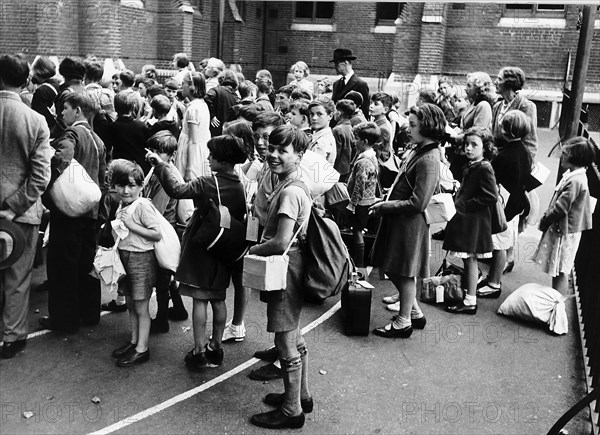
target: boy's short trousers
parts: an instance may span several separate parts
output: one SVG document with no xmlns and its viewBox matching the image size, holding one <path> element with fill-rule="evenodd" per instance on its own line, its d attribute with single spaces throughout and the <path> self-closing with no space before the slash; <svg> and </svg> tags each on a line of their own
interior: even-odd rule
<svg viewBox="0 0 600 435">
<path fill-rule="evenodd" d="M 119 283 L 118 293 L 134 300 L 143 300 L 150 299 L 156 280 L 157 262 L 154 250 L 142 252 L 135 252 L 119 250 L 119 255 L 127 274 Z"/>
<path fill-rule="evenodd" d="M 500 233 L 492 235 L 493 250 L 505 250 L 514 247 L 516 243 L 518 232 L 519 217 L 518 215 L 507 223 L 507 229 Z"/>
<path fill-rule="evenodd" d="M 287 276 L 287 288 L 281 291 L 261 292 L 261 301 L 267 302 L 267 332 L 284 332 L 294 330 L 298 328 L 301 311 L 304 302 L 303 283 L 304 262 L 301 250 L 290 250 L 288 254 L 289 256 L 289 262 Z"/>
</svg>

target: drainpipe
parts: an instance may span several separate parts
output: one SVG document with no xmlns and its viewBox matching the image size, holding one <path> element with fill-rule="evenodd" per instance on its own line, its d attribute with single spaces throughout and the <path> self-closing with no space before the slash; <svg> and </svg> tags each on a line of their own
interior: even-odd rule
<svg viewBox="0 0 600 435">
<path fill-rule="evenodd" d="M 267 27 L 267 12 L 268 14 L 267 5 L 268 4 L 265 0 L 263 3 L 263 10 L 262 43 L 262 49 L 261 64 L 261 68 L 259 69 L 265 69 L 266 67 L 266 49 Z"/>
<path fill-rule="evenodd" d="M 219 0 L 219 6 L 218 29 L 218 37 L 217 54 L 217 58 L 221 60 L 223 56 L 224 36 L 224 31 L 225 9 L 225 0 Z"/>
</svg>

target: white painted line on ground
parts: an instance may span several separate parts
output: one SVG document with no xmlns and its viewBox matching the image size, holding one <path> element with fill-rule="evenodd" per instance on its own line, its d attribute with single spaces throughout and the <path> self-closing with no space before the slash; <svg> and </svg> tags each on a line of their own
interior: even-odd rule
<svg viewBox="0 0 600 435">
<path fill-rule="evenodd" d="M 173 397 L 168 400 L 122 420 L 109 426 L 92 433 L 90 435 L 110 434 L 127 426 L 133 424 L 164 410 L 208 389 L 226 380 L 250 367 L 260 361 L 258 358 L 252 358 L 229 371 L 199 386 Z M 341 304 L 339 301 L 321 316 L 300 330 L 303 336 L 304 335 L 324 322 L 335 314 L 341 308 Z"/>
<path fill-rule="evenodd" d="M 27 340 L 41 336 L 45 335 L 53 331 L 46 329 L 45 329 L 31 333 L 27 335 Z M 111 313 L 110 311 L 101 311 L 100 315 L 101 317 L 108 314 L 112 314 Z M 0 345 L 3 345 L 3 342 L 0 342 Z"/>
</svg>

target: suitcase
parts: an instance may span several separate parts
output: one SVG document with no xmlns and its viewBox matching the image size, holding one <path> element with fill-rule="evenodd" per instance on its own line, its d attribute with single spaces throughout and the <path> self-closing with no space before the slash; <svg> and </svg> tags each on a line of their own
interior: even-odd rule
<svg viewBox="0 0 600 435">
<path fill-rule="evenodd" d="M 347 286 L 342 289 L 341 294 L 341 306 L 343 327 L 345 335 L 361 335 L 365 336 L 369 334 L 370 326 L 370 314 L 372 294 L 372 290 L 363 287 L 350 281 Z"/>
</svg>

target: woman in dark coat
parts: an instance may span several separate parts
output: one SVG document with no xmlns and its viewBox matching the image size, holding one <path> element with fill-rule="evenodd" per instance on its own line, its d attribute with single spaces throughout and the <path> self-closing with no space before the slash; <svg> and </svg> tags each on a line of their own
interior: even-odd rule
<svg viewBox="0 0 600 435">
<path fill-rule="evenodd" d="M 426 222 L 424 212 L 439 181 L 439 171 L 440 155 L 437 144 L 444 138 L 446 121 L 440 108 L 432 104 L 425 104 L 410 108 L 408 129 L 411 141 L 416 147 L 405 160 L 386 199 L 370 207 L 370 213 L 377 217 L 383 217 L 371 254 L 373 265 L 381 267 L 399 291 L 400 313 L 394 319 L 393 323 L 374 330 L 374 334 L 385 337 L 396 338 L 407 338 L 411 335 L 413 328 L 424 328 L 425 320 L 416 300 L 416 277 L 429 277 L 429 255 L 430 251 L 429 226 Z"/>
</svg>

